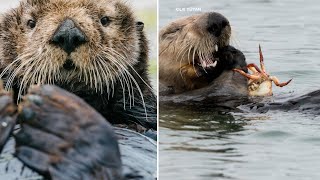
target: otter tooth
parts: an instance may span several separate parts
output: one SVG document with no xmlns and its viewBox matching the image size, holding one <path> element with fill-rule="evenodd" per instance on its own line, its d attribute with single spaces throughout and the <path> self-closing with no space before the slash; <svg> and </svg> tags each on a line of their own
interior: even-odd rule
<svg viewBox="0 0 320 180">
<path fill-rule="evenodd" d="M 204 61 L 202 61 L 201 64 L 203 68 L 206 68 L 207 67 L 207 63 Z"/>
<path fill-rule="evenodd" d="M 218 51 L 218 45 L 215 45 L 215 49 L 217 53 Z"/>
<path fill-rule="evenodd" d="M 217 65 L 217 61 L 216 61 L 210 66 L 212 67 L 216 67 Z"/>
</svg>

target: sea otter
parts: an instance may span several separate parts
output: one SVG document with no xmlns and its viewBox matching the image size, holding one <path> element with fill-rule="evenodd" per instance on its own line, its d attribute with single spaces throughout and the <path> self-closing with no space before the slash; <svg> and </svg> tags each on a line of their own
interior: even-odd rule
<svg viewBox="0 0 320 180">
<path fill-rule="evenodd" d="M 27 146 L 39 144 L 44 140 L 40 137 L 30 139 L 30 135 L 35 135 L 38 131 L 28 131 L 25 125 L 25 119 L 29 119 L 30 112 L 35 112 L 34 106 L 27 108 L 25 104 L 31 100 L 24 97 L 30 87 L 35 84 L 41 87 L 45 84 L 56 85 L 65 90 L 49 86 L 45 86 L 37 90 L 39 97 L 49 92 L 65 100 L 58 106 L 46 106 L 53 109 L 43 116 L 32 113 L 31 119 L 35 118 L 40 121 L 52 116 L 58 119 L 62 117 L 65 121 L 57 121 L 57 125 L 46 123 L 34 126 L 36 130 L 50 130 L 51 135 L 57 133 L 64 129 L 65 136 L 57 136 L 71 145 L 74 138 L 67 138 L 79 135 L 78 139 L 87 139 L 88 146 L 68 147 L 68 151 L 90 152 L 96 143 L 103 144 L 106 149 L 117 154 L 117 143 L 113 130 L 100 120 L 104 119 L 120 127 L 124 124 L 131 129 L 145 131 L 150 129 L 155 131 L 157 127 L 156 113 L 156 98 L 150 84 L 147 71 L 148 63 L 148 44 L 143 31 L 143 23 L 136 20 L 132 11 L 125 3 L 120 0 L 23 0 L 18 7 L 6 12 L 0 20 L 0 69 L 5 89 L 14 91 L 14 101 L 19 103 L 20 110 L 16 113 L 20 114 L 22 128 L 17 137 L 17 147 L 21 147 L 26 143 L 32 143 Z M 88 125 L 102 125 L 93 135 L 91 143 L 90 136 L 86 137 L 86 127 L 76 125 L 74 121 L 66 122 L 74 117 L 67 110 L 55 114 L 51 112 L 56 108 L 63 108 L 64 103 L 70 103 L 77 96 L 86 102 L 75 103 L 79 109 L 73 109 L 75 114 L 80 113 L 82 108 L 86 109 L 95 108 L 89 112 L 97 112 L 103 116 L 96 115 L 89 120 L 85 114 L 77 116 L 78 120 L 89 121 Z M 26 165 L 47 177 L 55 173 L 36 163 L 44 160 L 42 166 L 46 163 L 45 158 L 40 158 L 24 151 L 29 159 L 20 158 Z M 83 168 L 76 165 L 76 161 L 64 164 L 70 173 L 76 173 Z M 87 169 L 83 175 L 87 173 L 88 177 L 102 177 L 106 175 L 111 179 L 113 173 L 101 171 L 97 175 Z M 143 176 L 138 173 L 131 173 L 132 178 L 136 175 L 145 178 L 154 176 L 157 167 L 153 164 L 148 176 Z M 99 164 L 85 164 L 86 163 L 95 163 L 89 159 L 93 156 L 87 155 L 88 161 L 84 161 L 84 167 L 99 168 Z M 122 165 L 119 160 L 110 159 L 120 168 L 127 165 L 125 159 Z M 104 141 L 110 140 L 111 146 L 100 139 L 103 135 L 111 136 Z M 54 140 L 49 138 L 47 141 L 53 148 L 57 146 Z M 133 143 L 144 143 L 144 138 L 137 138 Z M 69 126 L 76 128 L 78 133 L 67 130 Z M 102 157 L 99 152 L 94 159 L 102 158 L 107 161 L 106 156 Z M 150 162 L 154 163 L 155 157 L 149 154 Z M 56 103 L 53 97 L 47 104 Z M 151 145 L 152 149 L 147 152 L 155 152 L 155 146 Z M 113 178 L 120 178 L 117 167 L 117 172 Z M 77 158 L 78 153 L 74 153 L 71 158 Z M 41 146 L 36 146 L 35 149 L 43 150 Z M 64 90 L 74 94 L 69 96 Z M 130 154 L 120 154 L 126 156 L 130 158 Z M 147 153 L 138 155 L 144 157 Z M 135 167 L 133 172 L 139 172 Z M 19 157 L 19 151 L 15 154 Z M 60 158 L 67 154 L 63 153 Z M 69 176 L 75 178 L 80 176 Z M 135 156 L 132 150 L 132 156 Z M 87 102 L 90 106 L 85 105 Z M 34 103 L 38 103 L 37 99 Z"/>
<path fill-rule="evenodd" d="M 229 44 L 230 38 L 232 32 L 230 23 L 227 18 L 220 14 L 215 12 L 209 12 L 194 15 L 175 20 L 162 28 L 159 34 L 160 51 L 159 58 L 159 71 L 160 83 L 159 94 L 160 106 L 179 107 L 184 106 L 211 107 L 213 111 L 252 111 L 265 112 L 273 109 L 306 111 L 315 114 L 319 114 L 319 91 L 312 92 L 286 102 L 272 103 L 265 102 L 261 103 L 262 98 L 252 98 L 251 95 L 260 95 L 260 92 L 255 92 L 256 89 L 250 89 L 251 80 L 243 76 L 248 72 L 248 67 L 252 68 L 252 64 L 247 65 L 246 59 L 243 53 Z M 263 79 L 259 76 L 258 80 L 269 80 L 269 85 L 273 81 L 277 85 L 281 87 L 288 84 L 291 80 L 281 84 L 278 79 L 272 76 L 268 78 Z M 260 63 L 262 58 L 263 59 L 260 47 Z M 271 86 L 269 89 L 263 91 L 263 93 L 270 91 Z M 242 72 L 241 76 L 238 72 Z"/>
<path fill-rule="evenodd" d="M 87 0 L 76 1 L 56 0 L 29 0 L 21 2 L 20 6 L 4 14 L 0 26 L 0 59 L 1 77 L 4 81 L 6 89 L 13 89 L 18 100 L 32 84 L 54 84 L 81 97 L 113 123 L 137 123 L 149 128 L 156 129 L 156 100 L 149 82 L 147 69 L 148 51 L 148 45 L 143 30 L 143 23 L 137 21 L 130 8 L 120 1 L 116 0 L 101 0 L 97 1 Z"/>
<path fill-rule="evenodd" d="M 215 12 L 194 15 L 176 20 L 161 29 L 160 33 L 159 60 L 159 74 L 160 82 L 164 86 L 172 89 L 173 94 L 178 94 L 189 91 L 202 88 L 207 86 L 225 70 L 229 70 L 236 67 L 245 68 L 246 64 L 244 55 L 239 51 L 229 45 L 231 33 L 231 27 L 229 21 L 222 15 Z M 238 53 L 239 57 L 232 59 L 232 57 L 234 53 Z M 230 54 L 224 53 L 225 52 L 230 52 Z"/>
<path fill-rule="evenodd" d="M 232 71 L 235 68 L 241 69 L 247 73 L 247 65 L 245 57 L 243 53 L 229 44 L 231 33 L 231 26 L 229 21 L 221 14 L 213 12 L 194 15 L 176 20 L 161 29 L 159 36 L 159 47 L 160 51 L 159 58 L 159 62 L 160 100 L 161 104 L 202 104 L 206 102 L 205 104 L 211 103 L 224 106 L 227 99 L 231 99 L 237 101 L 227 101 L 233 103 L 226 105 L 232 107 L 242 99 L 246 99 L 248 94 L 247 89 L 247 79 Z"/>
</svg>

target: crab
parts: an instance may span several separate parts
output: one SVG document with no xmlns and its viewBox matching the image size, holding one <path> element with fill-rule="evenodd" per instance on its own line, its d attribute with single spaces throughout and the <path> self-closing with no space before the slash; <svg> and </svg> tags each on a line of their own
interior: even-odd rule
<svg viewBox="0 0 320 180">
<path fill-rule="evenodd" d="M 273 81 L 275 85 L 279 87 L 283 87 L 289 84 L 292 80 L 291 78 L 288 82 L 280 83 L 279 79 L 275 76 L 271 76 L 267 73 L 265 68 L 263 55 L 261 50 L 261 46 L 259 45 L 260 64 L 261 70 L 256 64 L 252 63 L 247 65 L 248 71 L 249 69 L 252 73 L 253 74 L 249 74 L 240 69 L 233 69 L 233 71 L 237 72 L 249 79 L 248 80 L 248 91 L 250 96 L 271 96 L 273 95 L 272 88 L 272 83 Z"/>
</svg>

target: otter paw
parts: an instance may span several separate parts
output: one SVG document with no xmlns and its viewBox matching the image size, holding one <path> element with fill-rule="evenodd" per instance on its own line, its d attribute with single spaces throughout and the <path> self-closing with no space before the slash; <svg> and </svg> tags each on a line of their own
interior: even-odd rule
<svg viewBox="0 0 320 180">
<path fill-rule="evenodd" d="M 21 122 L 21 130 L 15 135 L 16 143 L 16 157 L 29 167 L 45 177 L 52 179 L 122 179 L 122 167 L 117 139 L 112 127 L 105 119 L 80 98 L 68 92 L 57 87 L 47 85 L 40 87 L 33 87 L 25 97 L 19 107 L 19 114 L 18 118 Z"/>
<path fill-rule="evenodd" d="M 2 150 L 8 139 L 16 123 L 16 106 L 14 102 L 13 103 L 13 98 L 11 93 L 4 90 L 1 85 L 0 90 L 0 154 Z"/>
</svg>

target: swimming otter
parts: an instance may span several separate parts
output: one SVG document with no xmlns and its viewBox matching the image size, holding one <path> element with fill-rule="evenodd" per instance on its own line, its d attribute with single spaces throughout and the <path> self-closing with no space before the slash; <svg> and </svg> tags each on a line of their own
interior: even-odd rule
<svg viewBox="0 0 320 180">
<path fill-rule="evenodd" d="M 213 12 L 194 15 L 176 20 L 161 29 L 159 36 L 159 47 L 160 51 L 159 58 L 159 91 L 161 104 L 185 104 L 190 105 L 208 103 L 218 104 L 226 102 L 226 99 L 240 99 L 237 97 L 247 97 L 247 79 L 232 71 L 235 68 L 241 69 L 245 72 L 247 72 L 245 55 L 239 50 L 229 45 L 231 33 L 231 27 L 229 21 L 221 14 Z M 234 102 L 230 106 L 234 107 Z"/>
<path fill-rule="evenodd" d="M 3 15 L 0 21 L 0 63 L 1 77 L 4 81 L 4 85 L 7 90 L 13 89 L 15 101 L 21 101 L 31 85 L 54 84 L 78 96 L 84 100 L 107 120 L 113 124 L 125 124 L 131 127 L 138 124 L 146 130 L 151 129 L 156 130 L 157 126 L 156 113 L 156 98 L 150 85 L 147 69 L 148 53 L 148 45 L 143 30 L 143 23 L 136 20 L 131 9 L 126 4 L 119 0 L 101 0 L 95 1 L 87 0 L 23 0 L 18 7 L 9 11 Z M 87 139 L 84 143 L 89 143 L 89 146 L 71 147 L 70 150 L 88 152 L 94 148 L 94 143 L 101 142 L 99 138 L 90 142 L 90 137 L 83 137 L 87 134 L 80 133 L 78 139 Z M 106 124 L 101 123 L 101 117 L 95 116 L 100 118 L 92 120 L 91 124 L 102 125 L 105 129 L 105 135 L 111 136 L 105 140 L 117 142 L 113 136 L 112 128 L 108 128 Z M 41 165 L 37 165 L 33 159 L 26 159 L 20 158 L 26 165 L 42 174 L 48 173 L 48 169 L 44 172 Z M 87 128 L 62 121 L 57 121 L 57 127 L 62 128 L 74 127 L 81 132 L 85 132 Z M 81 167 L 76 168 L 76 162 L 64 164 L 71 174 L 81 170 Z M 41 138 L 35 139 L 28 143 L 26 139 L 17 142 L 17 148 L 25 143 L 41 144 Z M 68 136 L 60 138 L 72 144 L 72 139 L 66 137 L 77 136 L 72 131 L 65 131 Z M 72 115 L 65 111 L 59 111 L 62 115 L 56 114 L 57 118 L 62 117 L 72 119 Z M 23 125 L 21 133 L 26 136 L 35 135 L 37 131 L 27 131 Z M 102 171 L 92 176 L 104 178 L 103 173 L 111 178 L 110 172 Z M 35 127 L 39 129 L 49 129 L 52 124 L 48 123 Z M 144 143 L 148 144 L 149 140 L 138 138 L 133 143 Z M 141 179 L 149 177 L 140 175 L 135 168 L 131 176 L 138 175 Z M 147 172 L 153 177 L 157 167 L 152 165 L 151 171 Z M 107 149 L 117 151 L 116 146 L 106 146 L 100 150 Z M 96 156 L 82 156 L 89 159 L 100 158 L 101 154 L 97 153 Z M 97 137 L 103 137 L 103 130 L 95 132 Z M 99 168 L 99 164 L 87 165 L 92 168 Z M 59 148 L 57 144 L 51 143 L 52 149 Z M 155 153 L 155 145 L 148 152 Z M 157 157 L 149 154 L 149 158 L 153 160 Z M 93 171 L 84 171 L 91 176 Z M 129 153 L 121 155 L 131 158 Z M 89 118 L 84 115 L 77 118 Z M 127 166 L 124 161 L 121 168 Z M 62 91 L 55 89 L 52 93 Z M 113 178 L 117 179 L 118 175 L 114 174 Z M 73 158 L 77 158 L 77 153 L 75 153 Z M 41 158 L 36 161 L 45 160 L 45 158 Z M 90 163 L 93 161 L 86 161 L 83 163 Z M 32 147 L 39 150 L 41 147 Z M 27 156 L 36 158 L 39 156 Z M 116 162 L 117 168 L 120 162 Z M 85 107 L 90 107 L 81 103 Z M 132 135 L 133 140 L 136 135 Z"/>
<path fill-rule="evenodd" d="M 4 80 L 6 90 L 13 88 L 16 98 L 20 99 L 31 84 L 55 84 L 81 97 L 113 123 L 136 123 L 148 128 L 156 129 L 156 100 L 149 82 L 147 69 L 148 53 L 148 45 L 143 30 L 143 23 L 136 21 L 130 8 L 119 0 L 101 0 L 97 1 L 87 0 L 73 0 L 69 1 L 63 0 L 46 0 L 42 1 L 34 0 L 21 1 L 20 6 L 4 14 L 0 24 L 0 62 L 1 76 Z"/>
<path fill-rule="evenodd" d="M 277 109 L 289 111 L 294 110 L 319 114 L 319 100 L 320 94 L 318 90 L 290 100 L 285 102 L 271 103 L 266 102 L 260 103 L 262 98 L 251 98 L 247 88 L 248 80 L 232 70 L 235 68 L 244 72 L 248 73 L 246 58 L 242 52 L 229 45 L 231 30 L 229 21 L 220 14 L 213 12 L 194 15 L 174 21 L 163 28 L 160 32 L 160 53 L 159 57 L 160 83 L 160 106 L 174 107 L 184 105 L 186 106 L 209 107 L 214 111 L 250 111 L 264 112 Z M 275 77 L 271 78 L 280 86 L 288 84 L 291 80 L 284 83 L 279 83 Z M 210 31 L 212 27 L 216 27 L 214 33 Z M 188 67 L 188 71 L 185 71 L 185 67 Z M 201 50 L 207 52 L 202 54 Z M 202 44 L 204 45 L 197 47 Z"/>
<path fill-rule="evenodd" d="M 161 29 L 160 33 L 159 58 L 159 74 L 160 82 L 165 87 L 171 88 L 173 93 L 177 94 L 202 88 L 207 86 L 225 70 L 229 70 L 236 67 L 242 68 L 246 65 L 244 56 L 236 61 L 231 60 L 226 57 L 220 57 L 219 51 L 226 51 L 223 49 L 227 49 L 231 51 L 238 51 L 229 45 L 231 33 L 231 27 L 229 22 L 225 17 L 220 14 L 215 12 L 210 13 L 206 13 L 194 15 L 176 20 Z"/>
</svg>

